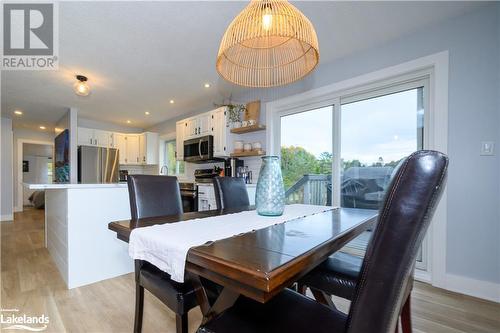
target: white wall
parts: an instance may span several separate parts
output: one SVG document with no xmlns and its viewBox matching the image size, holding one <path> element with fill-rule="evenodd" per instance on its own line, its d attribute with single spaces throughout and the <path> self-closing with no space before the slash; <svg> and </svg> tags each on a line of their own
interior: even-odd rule
<svg viewBox="0 0 500 333">
<path fill-rule="evenodd" d="M 0 165 L 1 172 L 0 179 L 0 221 L 6 221 L 13 220 L 13 190 L 12 192 L 13 184 L 13 142 L 12 121 L 13 120 L 1 117 L 0 144 L 0 158 L 1 156 Z"/>
</svg>

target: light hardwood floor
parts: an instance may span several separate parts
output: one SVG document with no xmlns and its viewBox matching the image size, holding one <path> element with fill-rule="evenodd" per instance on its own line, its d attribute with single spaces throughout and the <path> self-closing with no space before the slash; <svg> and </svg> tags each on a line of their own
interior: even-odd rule
<svg viewBox="0 0 500 333">
<path fill-rule="evenodd" d="M 61 277 L 43 244 L 43 211 L 35 210 L 29 210 L 15 215 L 15 222 L 1 223 L 1 309 L 19 308 L 20 312 L 29 315 L 49 315 L 50 321 L 47 332 L 132 332 L 134 308 L 134 282 L 133 273 L 71 290 L 67 290 Z M 413 295 L 413 314 L 414 332 L 468 332 L 500 332 L 500 304 L 493 303 L 449 292 L 420 283 L 416 283 Z M 146 293 L 143 332 L 175 332 L 175 319 L 173 313 L 152 296 Z M 201 317 L 199 309 L 193 309 L 189 315 L 190 332 L 194 332 L 199 324 Z M 347 308 L 347 303 L 341 303 L 341 308 Z"/>
</svg>

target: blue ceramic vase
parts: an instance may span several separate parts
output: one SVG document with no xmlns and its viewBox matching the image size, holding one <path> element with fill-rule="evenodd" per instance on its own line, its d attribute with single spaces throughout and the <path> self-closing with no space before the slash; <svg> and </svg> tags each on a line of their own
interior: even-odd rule
<svg viewBox="0 0 500 333">
<path fill-rule="evenodd" d="M 255 198 L 256 209 L 259 215 L 270 216 L 278 216 L 283 214 L 285 203 L 285 193 L 279 158 L 276 156 L 264 156 L 262 159 L 262 164 L 260 170 L 256 191 L 256 200 Z"/>
</svg>

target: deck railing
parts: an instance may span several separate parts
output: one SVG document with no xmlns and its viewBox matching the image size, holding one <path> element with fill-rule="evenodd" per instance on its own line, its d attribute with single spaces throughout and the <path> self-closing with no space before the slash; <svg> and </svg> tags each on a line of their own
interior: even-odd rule
<svg viewBox="0 0 500 333">
<path fill-rule="evenodd" d="M 286 203 L 289 204 L 297 203 L 319 205 L 327 205 L 331 204 L 331 175 L 325 174 L 306 174 L 301 178 L 285 192 Z"/>
</svg>

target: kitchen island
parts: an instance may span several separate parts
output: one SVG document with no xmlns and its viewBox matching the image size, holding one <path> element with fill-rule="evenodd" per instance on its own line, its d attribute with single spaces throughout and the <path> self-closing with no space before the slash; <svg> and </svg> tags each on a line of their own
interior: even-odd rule
<svg viewBox="0 0 500 333">
<path fill-rule="evenodd" d="M 117 239 L 113 233 L 107 229 L 108 223 L 113 221 L 130 219 L 130 208 L 127 184 L 26 184 L 29 189 L 45 191 L 45 245 L 54 261 L 69 289 L 81 286 L 128 273 L 134 270 L 133 260 L 129 257 L 127 245 Z"/>
</svg>

